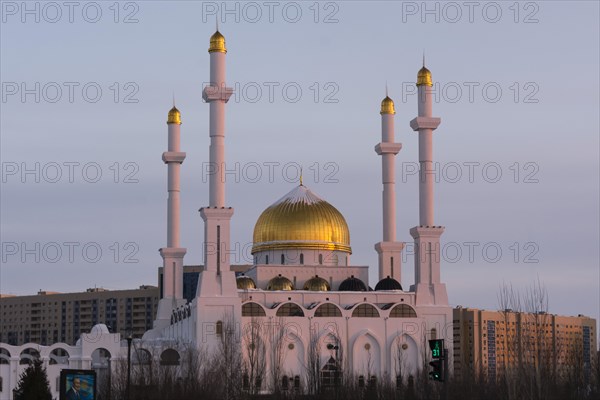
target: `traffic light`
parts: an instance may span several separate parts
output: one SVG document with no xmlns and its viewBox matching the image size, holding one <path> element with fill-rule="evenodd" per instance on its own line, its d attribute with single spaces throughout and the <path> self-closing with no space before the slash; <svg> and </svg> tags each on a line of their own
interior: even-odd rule
<svg viewBox="0 0 600 400">
<path fill-rule="evenodd" d="M 442 339 L 436 339 L 432 340 L 429 340 L 429 345 L 432 352 L 432 358 L 436 359 L 441 358 L 443 358 L 444 340 Z"/>
<path fill-rule="evenodd" d="M 434 340 L 429 340 L 429 344 L 431 351 L 431 356 L 433 360 L 428 364 L 433 368 L 429 373 L 430 379 L 437 381 L 443 382 L 445 381 L 444 370 L 445 355 L 444 346 L 444 339 L 436 339 Z"/>
<path fill-rule="evenodd" d="M 436 381 L 444 382 L 443 373 L 443 360 L 441 359 L 436 359 L 432 361 L 428 364 L 432 367 L 432 369 L 429 373 L 430 379 L 432 379 Z"/>
</svg>

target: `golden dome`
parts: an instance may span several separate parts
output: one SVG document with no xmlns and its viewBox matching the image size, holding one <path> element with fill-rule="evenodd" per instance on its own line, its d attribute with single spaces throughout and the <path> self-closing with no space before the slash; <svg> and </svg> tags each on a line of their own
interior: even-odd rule
<svg viewBox="0 0 600 400">
<path fill-rule="evenodd" d="M 380 114 L 395 114 L 395 108 L 393 100 L 388 96 L 386 96 L 381 103 L 381 109 Z"/>
<path fill-rule="evenodd" d="M 330 291 L 330 286 L 328 282 L 323 278 L 316 275 L 313 277 L 306 281 L 304 285 L 303 290 L 314 291 Z"/>
<path fill-rule="evenodd" d="M 237 289 L 256 289 L 256 285 L 253 279 L 245 275 L 241 275 L 236 278 Z"/>
<path fill-rule="evenodd" d="M 225 40 L 224 36 L 217 30 L 211 37 L 210 40 L 210 46 L 208 52 L 210 53 L 214 52 L 218 52 L 227 53 L 226 47 Z"/>
<path fill-rule="evenodd" d="M 287 278 L 279 274 L 279 275 L 273 278 L 269 281 L 266 289 L 269 290 L 274 291 L 278 290 L 285 291 L 289 291 L 294 290 L 294 287 L 292 282 Z"/>
<path fill-rule="evenodd" d="M 337 250 L 351 253 L 349 229 L 343 216 L 337 209 L 304 186 L 299 185 L 265 210 L 258 219 L 254 228 L 252 254 L 266 250 L 305 249 Z"/>
<path fill-rule="evenodd" d="M 181 124 L 181 115 L 179 110 L 178 110 L 174 105 L 170 111 L 169 110 L 167 124 L 173 124 L 171 123 L 177 124 Z"/>
<path fill-rule="evenodd" d="M 417 78 L 417 86 L 427 85 L 428 86 L 432 86 L 432 79 L 431 72 L 424 66 L 419 70 Z"/>
</svg>

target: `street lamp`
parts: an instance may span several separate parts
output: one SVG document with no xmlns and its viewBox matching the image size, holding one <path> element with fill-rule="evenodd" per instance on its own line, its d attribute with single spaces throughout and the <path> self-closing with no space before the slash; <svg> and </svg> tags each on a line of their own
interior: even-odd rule
<svg viewBox="0 0 600 400">
<path fill-rule="evenodd" d="M 331 343 L 327 344 L 327 346 L 328 350 L 334 350 L 335 352 L 335 360 L 334 381 L 334 386 L 336 389 L 336 399 L 338 396 L 338 390 L 337 390 L 339 383 L 339 365 L 338 354 L 339 346 Z"/>
<path fill-rule="evenodd" d="M 126 337 L 128 347 L 127 358 L 127 375 L 126 396 L 126 400 L 130 400 L 130 396 L 131 376 L 131 346 L 133 338 L 131 332 L 130 332 L 127 338 Z"/>
</svg>

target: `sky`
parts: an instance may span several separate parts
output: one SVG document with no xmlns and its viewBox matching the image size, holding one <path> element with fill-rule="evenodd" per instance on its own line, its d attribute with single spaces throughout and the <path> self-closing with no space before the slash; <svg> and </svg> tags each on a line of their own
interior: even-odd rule
<svg viewBox="0 0 600 400">
<path fill-rule="evenodd" d="M 208 203 L 208 107 L 200 94 L 209 77 L 208 44 L 217 20 L 227 42 L 227 81 L 236 92 L 226 107 L 227 204 L 233 207 L 232 241 L 237 247 L 232 263 L 249 263 L 253 226 L 263 210 L 298 184 L 298 171 L 302 166 L 304 184 L 342 211 L 350 227 L 353 265 L 370 265 L 370 286 L 377 282 L 377 255 L 373 246 L 382 239 L 381 162 L 373 148 L 381 139 L 379 107 L 387 88 L 396 105 L 396 140 L 404 145 L 396 158 L 398 240 L 408 243 L 403 256 L 402 285 L 407 289 L 414 281 L 414 264 L 409 229 L 418 224 L 418 139 L 408 124 L 418 113 L 414 84 L 424 53 L 435 84 L 434 114 L 443 121 L 434 134 L 434 154 L 438 170 L 435 192 L 435 223 L 446 227 L 442 240 L 442 274 L 452 306 L 498 309 L 498 290 L 505 284 L 524 291 L 539 279 L 548 291 L 550 313 L 600 317 L 599 214 L 599 3 L 594 1 L 494 2 L 413 2 L 409 1 L 263 2 L 138 1 L 130 2 L 3 2 L 0 46 L 2 93 L 0 131 L 2 177 L 0 293 L 23 295 L 43 290 L 67 292 L 96 287 L 123 289 L 157 283 L 157 268 L 163 263 L 157 250 L 166 245 L 166 167 L 160 158 L 167 145 L 166 117 L 174 98 L 182 114 L 182 150 L 188 153 L 182 168 L 181 232 L 186 264 L 202 264 L 203 223 L 197 210 Z"/>
</svg>

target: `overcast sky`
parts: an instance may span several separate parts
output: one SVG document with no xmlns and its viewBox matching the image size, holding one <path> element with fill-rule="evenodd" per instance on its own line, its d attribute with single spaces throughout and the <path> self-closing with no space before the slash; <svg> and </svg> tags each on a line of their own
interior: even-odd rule
<svg viewBox="0 0 600 400">
<path fill-rule="evenodd" d="M 380 141 L 380 105 L 387 85 L 396 105 L 396 139 L 404 145 L 397 158 L 398 241 L 413 242 L 408 230 L 418 223 L 417 135 L 408 126 L 417 111 L 414 84 L 424 51 L 436 85 L 435 115 L 443 120 L 434 134 L 434 158 L 438 161 L 439 181 L 435 188 L 435 224 L 445 226 L 442 273 L 452 305 L 497 309 L 497 291 L 504 281 L 522 290 L 539 278 L 549 291 L 551 313 L 599 317 L 599 6 L 594 1 L 437 3 L 407 2 L 284 2 L 230 3 L 212 2 L 145 1 L 82 3 L 2 2 L 1 49 L 2 262 L 0 274 L 0 293 L 33 294 L 39 290 L 80 291 L 92 286 L 121 289 L 156 283 L 157 268 L 162 262 L 157 249 L 166 245 L 166 167 L 160 158 L 167 145 L 166 117 L 174 94 L 182 116 L 182 150 L 188 153 L 182 168 L 182 245 L 188 249 L 185 264 L 202 264 L 203 224 L 197 210 L 207 204 L 208 108 L 200 93 L 209 76 L 208 40 L 215 27 L 215 12 L 227 41 L 227 81 L 237 92 L 227 106 L 226 157 L 231 169 L 227 183 L 227 204 L 233 207 L 232 241 L 239 244 L 239 263 L 248 263 L 253 227 L 261 211 L 296 185 L 298 165 L 304 167 L 304 183 L 342 212 L 350 226 L 353 264 L 371 266 L 370 285 L 377 283 L 377 255 L 372 245 L 381 240 L 381 161 L 372 148 Z M 414 282 L 413 257 L 407 244 L 401 282 L 406 289 Z"/>
</svg>

